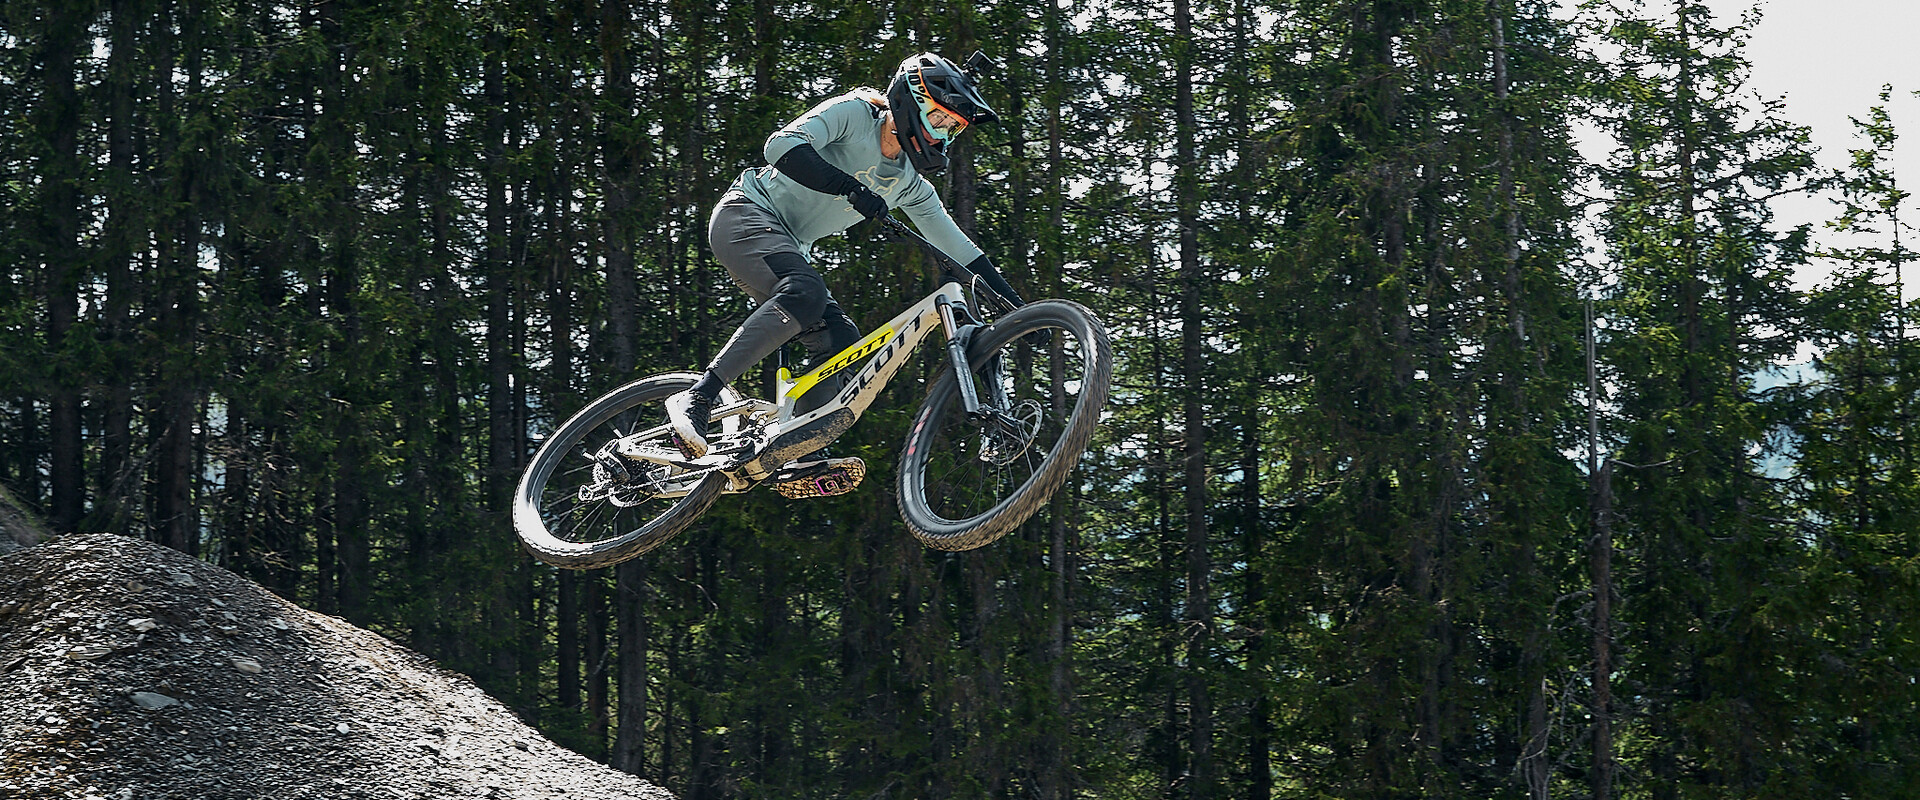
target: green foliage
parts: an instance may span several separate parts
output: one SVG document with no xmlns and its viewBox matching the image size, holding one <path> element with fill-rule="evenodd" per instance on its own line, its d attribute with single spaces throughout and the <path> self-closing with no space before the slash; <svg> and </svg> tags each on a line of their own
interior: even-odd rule
<svg viewBox="0 0 1920 800">
<path fill-rule="evenodd" d="M 1902 269 L 1914 256 L 1902 241 L 1913 229 L 1900 219 L 1908 198 L 1888 166 L 1897 136 L 1884 109 L 1892 90 L 1887 87 L 1865 121 L 1853 120 L 1864 146 L 1851 151 L 1850 168 L 1837 173 L 1840 214 L 1829 226 L 1848 237 L 1849 245 L 1824 252 L 1835 268 L 1831 282 L 1810 295 L 1803 335 L 1820 353 L 1794 388 L 1799 407 L 1793 432 L 1799 455 L 1794 464 L 1795 503 L 1805 511 L 1804 543 L 1808 552 L 1804 587 L 1786 600 L 1805 638 L 1803 662 L 1811 679 L 1799 717 L 1835 731 L 1836 739 L 1809 744 L 1807 757 L 1818 765 L 1796 782 L 1812 791 L 1893 797 L 1914 790 L 1913 777 L 1893 765 L 1889 754 L 1911 746 L 1917 733 L 1911 722 L 1917 699 L 1911 680 L 1896 677 L 1920 661 L 1911 624 L 1914 592 L 1915 466 L 1909 436 L 1917 380 L 1907 329 L 1913 316 L 1903 301 Z M 1848 700 L 1868 693 L 1879 698 L 1869 709 Z"/>
</svg>

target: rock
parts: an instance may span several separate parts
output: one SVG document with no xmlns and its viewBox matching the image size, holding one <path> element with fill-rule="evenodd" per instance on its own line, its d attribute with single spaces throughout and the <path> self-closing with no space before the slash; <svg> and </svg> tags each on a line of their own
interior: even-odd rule
<svg viewBox="0 0 1920 800">
<path fill-rule="evenodd" d="M 283 619 L 277 617 L 266 620 L 265 624 L 269 627 L 282 631 L 288 631 L 291 626 Z"/>
<path fill-rule="evenodd" d="M 130 699 L 138 706 L 144 709 L 155 710 L 179 704 L 179 701 L 165 695 L 149 692 L 141 691 L 131 693 Z"/>
<path fill-rule="evenodd" d="M 60 655 L 72 660 L 91 660 L 100 658 L 113 652 L 113 647 L 97 644 L 83 644 L 72 647 L 65 651 Z"/>
<path fill-rule="evenodd" d="M 263 672 L 263 666 L 256 661 L 250 659 L 238 657 L 231 658 L 234 667 L 242 672 L 250 674 L 259 674 Z"/>
<path fill-rule="evenodd" d="M 46 525 L 23 504 L 18 501 L 4 486 L 0 486 L 0 556 L 49 540 L 51 536 Z"/>
<path fill-rule="evenodd" d="M 157 621 L 150 618 L 141 618 L 128 621 L 128 626 L 139 632 L 146 632 L 151 631 L 158 627 Z"/>
<path fill-rule="evenodd" d="M 341 722 L 335 728 L 336 732 L 342 735 L 349 735 L 352 731 L 351 726 L 345 722 Z"/>
</svg>

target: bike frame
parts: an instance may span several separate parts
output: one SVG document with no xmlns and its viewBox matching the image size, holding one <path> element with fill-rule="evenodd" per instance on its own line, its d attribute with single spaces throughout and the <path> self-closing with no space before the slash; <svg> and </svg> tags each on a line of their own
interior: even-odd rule
<svg viewBox="0 0 1920 800">
<path fill-rule="evenodd" d="M 794 378 L 784 366 L 779 369 L 775 383 L 779 422 L 797 428 L 842 408 L 850 409 L 857 418 L 871 405 L 878 393 L 904 365 L 906 356 L 931 335 L 936 324 L 946 330 L 948 342 L 960 341 L 965 326 L 973 324 L 970 318 L 963 324 L 956 318 L 955 307 L 966 309 L 966 299 L 958 283 L 947 283 L 923 300 L 808 374 Z M 870 354 L 874 355 L 873 361 L 850 379 L 833 400 L 797 419 L 792 416 L 800 398 L 817 384 L 853 365 Z"/>
<path fill-rule="evenodd" d="M 773 421 L 754 437 L 763 443 L 759 450 L 787 435 L 819 428 L 831 430 L 831 439 L 853 424 L 906 364 L 911 353 L 937 332 L 944 332 L 956 369 L 967 369 L 963 343 L 975 325 L 963 288 L 956 281 L 948 283 L 806 375 L 795 377 L 783 366 L 774 379 L 775 403 L 747 399 L 735 407 L 714 409 L 712 417 L 716 422 L 734 414 L 767 414 L 771 409 Z M 868 361 L 844 383 L 837 396 L 802 416 L 793 415 L 801 396 L 820 383 L 864 360 Z M 789 460 L 760 457 L 743 464 L 749 477 L 758 480 Z M 807 450 L 812 448 L 814 437 L 808 437 Z M 977 410 L 977 399 L 969 410 Z"/>
<path fill-rule="evenodd" d="M 721 473 L 729 477 L 728 493 L 744 492 L 788 462 L 825 446 L 852 426 L 905 364 L 910 353 L 937 331 L 944 331 L 949 360 L 956 376 L 972 375 L 965 350 L 974 330 L 982 326 L 960 281 L 950 279 L 928 296 L 806 375 L 795 377 L 783 366 L 775 378 L 773 402 L 749 398 L 721 405 L 711 410 L 710 421 L 721 426 L 706 456 L 688 462 L 672 448 L 647 443 L 671 435 L 670 426 L 660 426 L 629 435 L 609 445 L 628 458 L 684 471 L 663 478 L 656 497 L 682 496 L 708 474 Z M 802 416 L 793 415 L 800 397 L 824 380 L 871 356 L 864 367 L 852 376 L 834 398 Z M 918 241 L 942 261 L 948 272 L 972 283 L 977 278 L 895 219 L 880 218 L 892 233 Z M 958 381 L 966 414 L 984 425 L 1001 420 L 1002 414 L 985 411 L 972 380 Z M 999 380 L 987 381 L 994 409 L 1007 405 Z"/>
<path fill-rule="evenodd" d="M 646 444 L 670 434 L 668 425 L 637 432 L 613 443 L 625 457 L 685 470 L 666 479 L 657 497 L 681 496 L 707 474 L 717 472 L 730 476 L 729 494 L 747 490 L 789 461 L 823 446 L 850 428 L 905 365 L 910 354 L 939 330 L 945 333 L 948 355 L 957 375 L 971 374 L 964 349 L 973 330 L 979 326 L 960 283 L 950 282 L 806 375 L 795 377 L 783 366 L 775 377 L 775 402 L 749 398 L 715 407 L 709 418 L 722 429 L 705 457 L 690 462 L 668 448 Z M 834 398 L 802 416 L 793 415 L 800 396 L 826 379 L 870 357 L 865 366 L 852 375 Z M 959 382 L 967 414 L 981 418 L 981 402 L 970 379 Z M 999 382 L 988 382 L 994 394 L 999 395 Z M 1004 406 L 1004 397 L 988 399 Z M 749 420 L 762 424 L 742 425 Z"/>
</svg>

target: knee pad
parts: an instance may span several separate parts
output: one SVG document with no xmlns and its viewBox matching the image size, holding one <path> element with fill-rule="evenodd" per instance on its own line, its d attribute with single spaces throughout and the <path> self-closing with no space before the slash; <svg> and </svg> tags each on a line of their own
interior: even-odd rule
<svg viewBox="0 0 1920 800">
<path fill-rule="evenodd" d="M 806 347 L 810 365 L 816 365 L 826 358 L 845 350 L 859 341 L 860 333 L 857 327 L 841 310 L 836 303 L 828 303 L 820 321 L 802 331 L 797 338 Z"/>
<path fill-rule="evenodd" d="M 820 322 L 829 301 L 829 293 L 822 277 L 796 254 L 776 253 L 767 257 L 768 265 L 780 279 L 776 285 L 771 300 L 776 302 L 804 328 L 812 327 Z"/>
</svg>

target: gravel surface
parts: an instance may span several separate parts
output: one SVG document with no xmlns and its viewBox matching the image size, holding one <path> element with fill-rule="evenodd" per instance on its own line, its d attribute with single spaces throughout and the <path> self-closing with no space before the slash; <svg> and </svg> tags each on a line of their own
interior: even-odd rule
<svg viewBox="0 0 1920 800">
<path fill-rule="evenodd" d="M 68 536 L 0 558 L 0 798 L 61 798 L 109 800 L 264 798 L 535 798 L 672 800 L 666 791 L 551 744 L 460 675 L 448 671 L 378 635 L 294 605 L 231 573 L 145 541 L 101 534 Z"/>
</svg>

